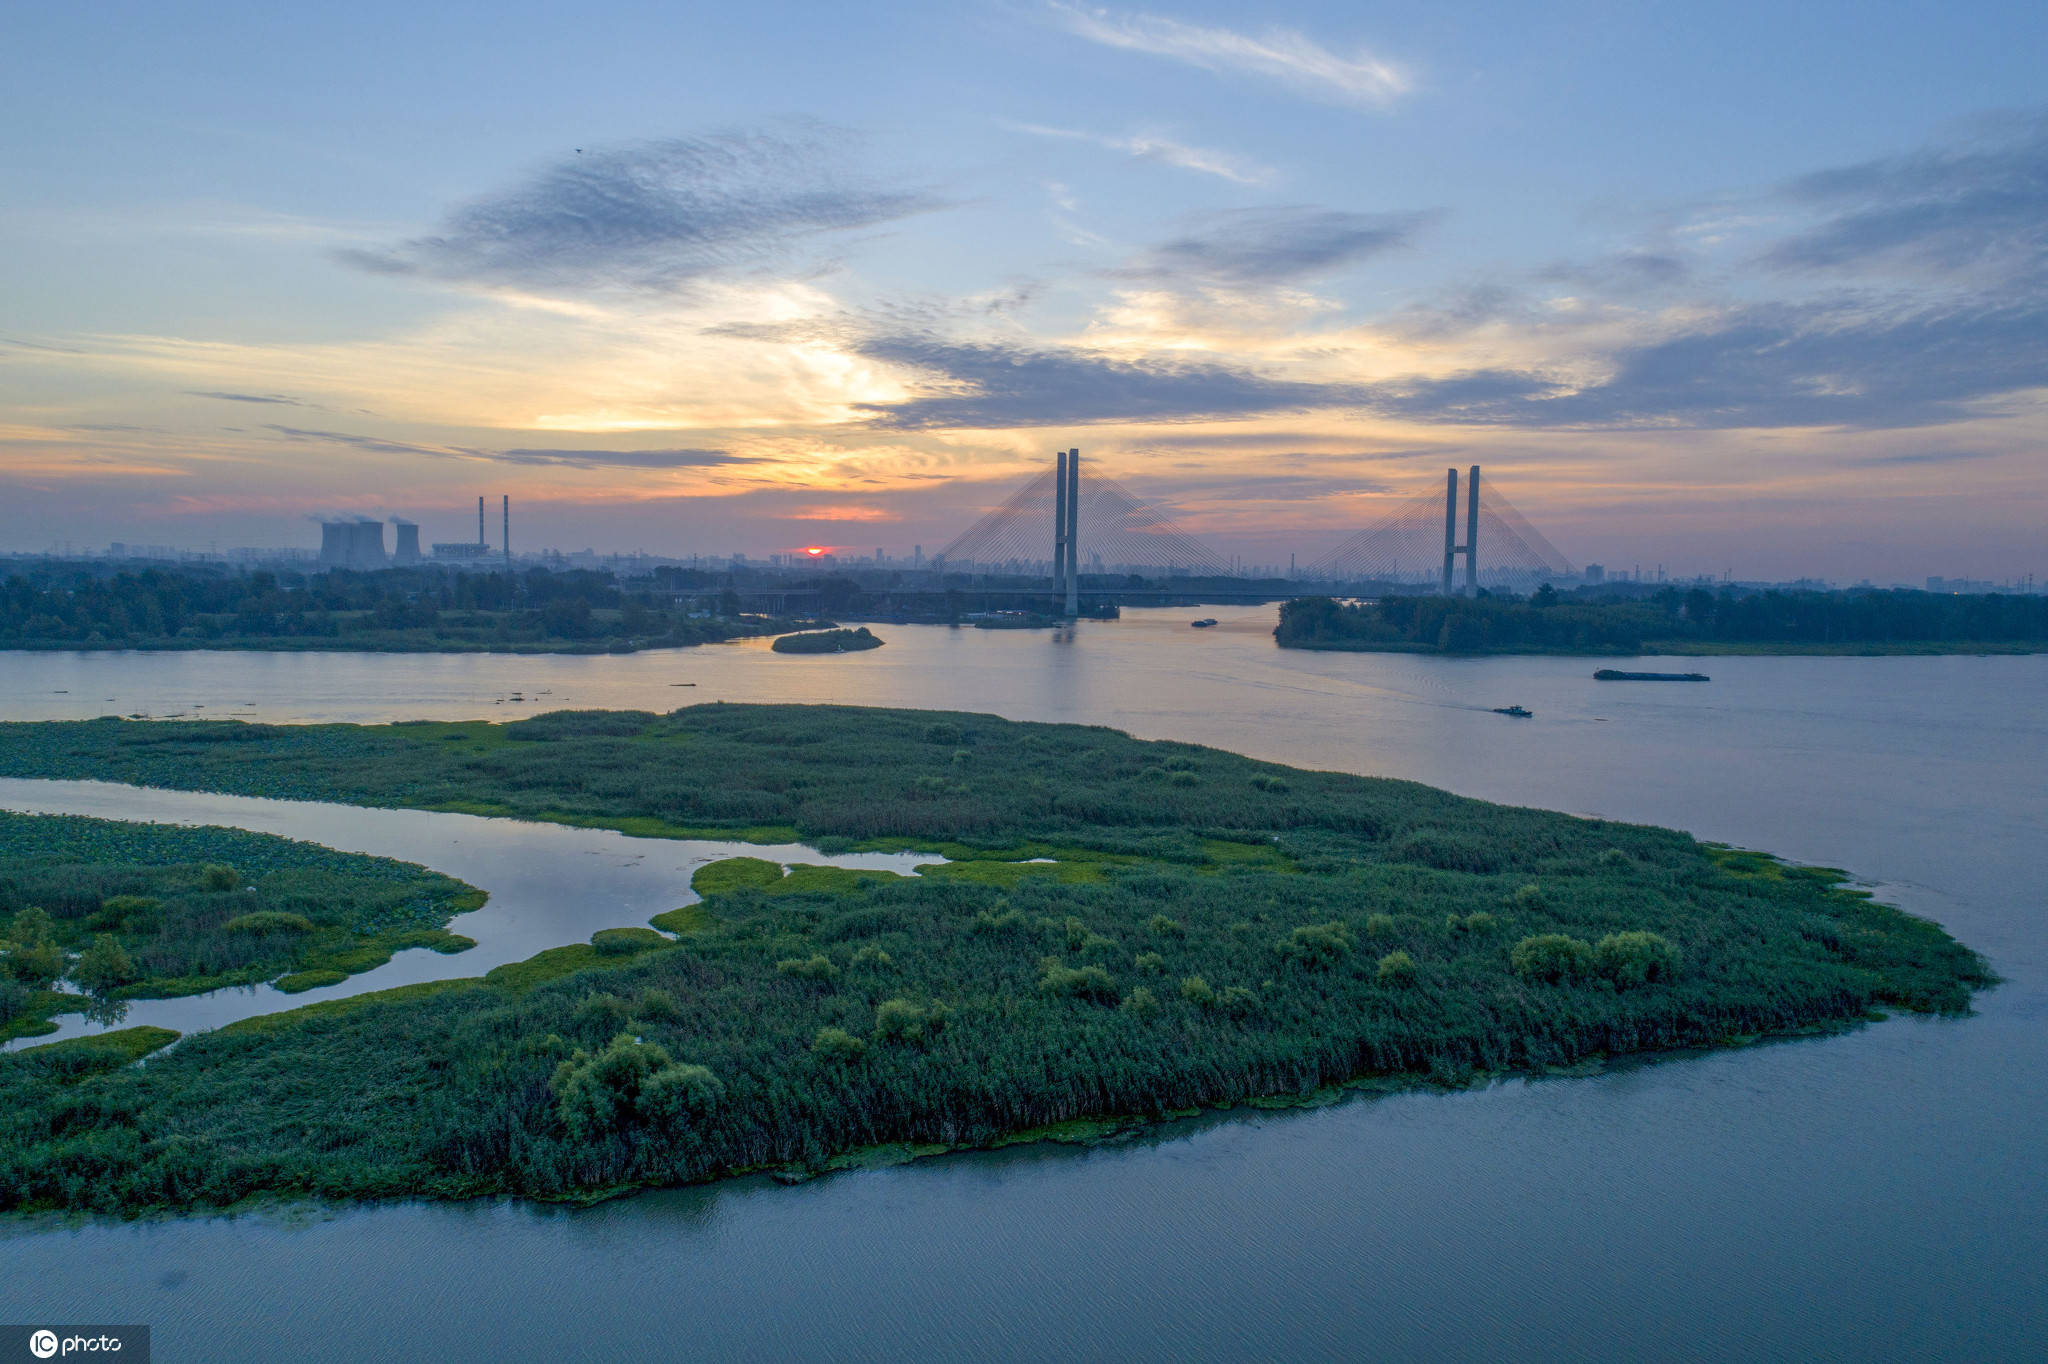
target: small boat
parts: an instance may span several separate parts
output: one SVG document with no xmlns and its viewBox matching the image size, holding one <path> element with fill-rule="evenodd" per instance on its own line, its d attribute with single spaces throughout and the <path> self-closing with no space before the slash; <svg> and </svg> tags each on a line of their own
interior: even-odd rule
<svg viewBox="0 0 2048 1364">
<path fill-rule="evenodd" d="M 1493 708 L 1492 713 L 1519 718 L 1529 718 L 1533 716 L 1533 712 L 1520 705 L 1514 705 L 1507 707 Z"/>
<path fill-rule="evenodd" d="M 1207 628 L 1212 627 L 1218 624 L 1217 618 L 1202 618 L 1190 622 L 1192 628 Z"/>
<path fill-rule="evenodd" d="M 1594 680 L 1611 681 L 1659 681 L 1704 682 L 1711 680 L 1708 675 L 1696 672 L 1680 673 L 1645 672 L 1600 669 L 1593 674 Z"/>
</svg>

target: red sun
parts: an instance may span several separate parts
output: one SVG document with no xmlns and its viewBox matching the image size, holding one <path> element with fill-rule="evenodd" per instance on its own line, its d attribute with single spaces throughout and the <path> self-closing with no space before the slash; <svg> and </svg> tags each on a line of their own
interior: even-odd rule
<svg viewBox="0 0 2048 1364">
<path fill-rule="evenodd" d="M 823 555 L 827 551 L 822 547 L 807 547 L 804 552 L 809 556 L 816 557 Z"/>
</svg>

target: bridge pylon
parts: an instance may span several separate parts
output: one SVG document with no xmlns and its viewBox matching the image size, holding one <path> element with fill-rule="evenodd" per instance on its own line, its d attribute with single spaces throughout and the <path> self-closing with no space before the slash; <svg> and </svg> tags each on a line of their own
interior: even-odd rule
<svg viewBox="0 0 2048 1364">
<path fill-rule="evenodd" d="M 1469 471 L 1466 541 L 1462 546 L 1457 543 L 1459 473 L 1455 466 L 1447 470 L 1447 488 L 1441 594 L 1447 596 L 1453 595 L 1455 559 L 1460 554 L 1466 556 L 1465 597 L 1477 596 L 1477 554 L 1480 496 L 1480 466 L 1474 464 Z"/>
</svg>

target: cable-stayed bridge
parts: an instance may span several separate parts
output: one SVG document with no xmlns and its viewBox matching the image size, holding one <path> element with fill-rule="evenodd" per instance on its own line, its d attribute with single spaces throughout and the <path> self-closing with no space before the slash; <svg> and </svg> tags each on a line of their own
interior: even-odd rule
<svg viewBox="0 0 2048 1364">
<path fill-rule="evenodd" d="M 1428 590 L 1472 593 L 1481 587 L 1525 592 L 1550 579 L 1575 576 L 1573 565 L 1472 466 L 1461 490 L 1459 470 L 1448 470 L 1447 488 L 1417 493 L 1282 584 L 1232 590 L 1232 563 L 1119 482 L 1090 466 L 1084 478 L 1079 450 L 1059 451 L 1053 467 L 1026 481 L 934 556 L 933 567 L 949 579 L 1032 591 L 1073 615 L 1082 595 L 1129 600 L 1191 596 L 1220 601 L 1240 594 L 1267 601 L 1313 582 L 1341 586 L 1345 591 Z"/>
<path fill-rule="evenodd" d="M 1549 580 L 1576 576 L 1576 568 L 1488 482 L 1482 487 L 1480 466 L 1471 466 L 1461 507 L 1458 469 L 1448 470 L 1447 491 L 1429 490 L 1403 501 L 1378 522 L 1352 535 L 1306 569 L 1304 576 L 1316 579 L 1418 586 L 1429 584 L 1446 595 L 1461 589 L 1469 596 L 1480 586 L 1526 592 Z"/>
</svg>

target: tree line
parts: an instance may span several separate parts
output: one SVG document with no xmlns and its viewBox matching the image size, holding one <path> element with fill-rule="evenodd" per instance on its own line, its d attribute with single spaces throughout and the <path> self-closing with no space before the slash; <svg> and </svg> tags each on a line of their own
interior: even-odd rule
<svg viewBox="0 0 2048 1364">
<path fill-rule="evenodd" d="M 1274 637 L 1284 648 L 1408 648 L 1449 652 L 1508 652 L 1535 650 L 1636 652 L 1662 645 L 1727 646 L 1884 646 L 2048 643 L 2048 595 L 1991 594 L 1957 595 L 1905 590 L 1863 591 L 1750 591 L 1664 588 L 1639 600 L 1582 592 L 1560 593 L 1547 584 L 1527 598 L 1484 593 L 1476 598 L 1396 595 L 1358 604 L 1326 598 L 1301 598 L 1283 604 Z"/>
</svg>

